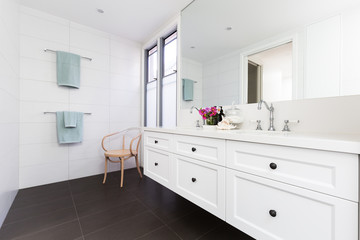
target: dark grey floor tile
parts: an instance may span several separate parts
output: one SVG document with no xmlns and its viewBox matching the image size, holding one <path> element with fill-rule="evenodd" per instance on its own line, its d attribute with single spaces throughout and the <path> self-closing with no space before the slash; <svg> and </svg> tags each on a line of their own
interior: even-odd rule
<svg viewBox="0 0 360 240">
<path fill-rule="evenodd" d="M 95 188 L 91 191 L 87 191 L 76 194 L 73 194 L 73 198 L 76 206 L 94 201 L 103 201 L 107 199 L 122 195 L 124 194 L 125 190 L 122 189 L 117 186 L 116 186 L 111 187 Z"/>
<path fill-rule="evenodd" d="M 68 181 L 64 181 L 62 182 L 48 184 L 40 186 L 23 189 L 19 190 L 19 191 L 16 197 L 19 199 L 23 197 L 27 197 L 32 196 L 39 194 L 43 194 L 45 193 L 49 194 L 52 192 L 61 190 L 65 190 L 69 189 L 69 186 Z"/>
<path fill-rule="evenodd" d="M 103 174 L 99 175 L 91 176 L 89 177 L 76 179 L 69 181 L 70 189 L 72 193 L 73 194 L 77 194 L 89 191 L 99 190 L 108 189 L 106 188 L 120 187 L 120 182 L 114 177 L 110 174 L 108 174 L 107 180 L 105 184 L 101 183 L 103 182 Z"/>
<path fill-rule="evenodd" d="M 170 222 L 182 217 L 183 217 L 198 210 L 200 208 L 199 207 L 185 199 L 180 196 L 178 196 L 175 200 L 161 206 L 152 210 L 155 214 L 165 222 Z"/>
<path fill-rule="evenodd" d="M 43 215 L 26 219 L 22 221 L 18 221 L 14 223 L 5 225 L 0 229 L 0 239 L 10 239 L 28 234 L 34 233 L 45 229 L 51 227 L 73 220 L 77 218 L 76 213 L 74 207 L 71 208 L 63 209 Z"/>
<path fill-rule="evenodd" d="M 77 219 L 73 221 L 69 222 L 50 228 L 47 229 L 33 234 L 18 238 L 18 240 L 63 240 L 82 239 L 82 236 L 79 223 Z"/>
<path fill-rule="evenodd" d="M 132 194 L 128 192 L 124 191 L 120 191 L 119 193 L 113 196 L 107 196 L 99 200 L 91 201 L 86 201 L 85 203 L 76 205 L 76 209 L 79 217 L 83 217 L 88 215 L 93 214 L 107 210 L 114 208 L 117 208 L 123 205 L 134 201 L 138 199 Z"/>
<path fill-rule="evenodd" d="M 85 236 L 85 240 L 110 240 L 119 239 L 123 240 L 134 239 L 141 236 L 162 226 L 161 220 L 160 222 L 159 219 L 149 212 L 145 212 L 138 215 L 126 220 L 126 221 L 116 223 L 103 229 Z"/>
<path fill-rule="evenodd" d="M 16 198 L 12 206 L 12 210 L 13 209 L 24 207 L 28 207 L 36 205 L 40 205 L 61 198 L 68 196 L 71 196 L 70 190 L 67 188 L 63 189 L 61 189 L 57 191 L 53 191 L 49 192 L 44 191 L 40 193 L 33 195 L 32 194 L 26 195 L 20 198 Z M 43 187 L 38 187 L 41 188 Z"/>
<path fill-rule="evenodd" d="M 223 222 L 222 220 L 207 212 L 201 209 L 202 210 L 197 211 L 175 221 L 169 224 L 169 227 L 179 235 L 184 240 L 196 239 L 200 237 L 209 231 L 221 225 Z"/>
<path fill-rule="evenodd" d="M 237 229 L 226 223 L 223 223 L 222 225 L 202 236 L 199 240 L 216 240 L 220 239 L 233 240 L 256 240 L 243 232 Z"/>
<path fill-rule="evenodd" d="M 139 201 L 135 200 L 133 202 L 111 209 L 94 214 L 86 216 L 87 217 L 80 218 L 80 222 L 84 235 L 93 232 L 110 225 L 118 222 L 125 221 L 124 225 L 127 225 L 126 221 L 128 221 L 127 219 L 135 215 L 142 213 L 147 210 Z"/>
<path fill-rule="evenodd" d="M 4 223 L 4 225 L 34 217 L 40 216 L 51 212 L 59 210 L 59 209 L 70 208 L 74 206 L 73 203 L 71 196 L 66 196 L 62 198 L 61 198 L 41 204 L 29 206 L 30 207 L 26 207 L 11 209 L 9 212 Z"/>
<path fill-rule="evenodd" d="M 136 239 L 137 240 L 175 240 L 180 240 L 180 238 L 172 231 L 167 227 L 165 226 L 156 230 Z"/>
<path fill-rule="evenodd" d="M 134 193 L 137 198 L 141 201 L 148 207 L 152 209 L 154 209 L 162 207 L 165 205 L 170 204 L 175 201 L 179 196 L 175 193 L 168 189 L 158 184 L 156 187 L 153 187 L 146 190 Z"/>
</svg>

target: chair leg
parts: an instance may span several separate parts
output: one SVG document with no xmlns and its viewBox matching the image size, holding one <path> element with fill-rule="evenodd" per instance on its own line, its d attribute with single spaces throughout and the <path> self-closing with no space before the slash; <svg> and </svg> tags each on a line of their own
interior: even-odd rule
<svg viewBox="0 0 360 240">
<path fill-rule="evenodd" d="M 107 157 L 105 157 L 105 168 L 104 175 L 103 184 L 105 184 L 107 176 L 107 166 L 108 160 L 107 162 Z"/>
<path fill-rule="evenodd" d="M 121 180 L 120 187 L 123 187 L 123 183 L 124 171 L 124 160 L 125 159 L 121 158 Z"/>
<path fill-rule="evenodd" d="M 138 159 L 138 155 L 135 155 L 135 160 L 137 169 L 140 176 L 140 178 L 142 178 L 142 174 L 140 169 Z"/>
</svg>

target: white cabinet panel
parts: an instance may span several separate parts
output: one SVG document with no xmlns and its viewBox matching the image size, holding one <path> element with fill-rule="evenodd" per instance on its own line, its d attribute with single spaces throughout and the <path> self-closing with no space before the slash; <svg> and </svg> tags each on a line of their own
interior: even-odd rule
<svg viewBox="0 0 360 240">
<path fill-rule="evenodd" d="M 179 154 L 205 161 L 211 163 L 217 164 L 225 167 L 225 140 L 219 139 L 214 139 L 208 138 L 187 136 L 181 135 L 175 135 L 174 139 L 175 145 L 175 153 Z"/>
<path fill-rule="evenodd" d="M 227 167 L 279 181 L 344 198 L 354 201 L 358 201 L 358 155 L 351 154 L 305 149 L 243 142 L 227 141 Z"/>
<path fill-rule="evenodd" d="M 206 163 L 189 158 L 177 155 L 174 156 L 175 172 L 175 191 L 179 194 L 215 215 L 221 219 L 225 219 L 225 168 L 212 164 Z"/>
<path fill-rule="evenodd" d="M 163 185 L 171 189 L 170 170 L 171 165 L 170 161 L 171 161 L 170 153 L 163 151 L 154 149 L 150 147 L 145 147 L 144 150 L 145 161 L 144 164 L 145 165 L 144 170 L 144 174 L 149 177 Z"/>
<path fill-rule="evenodd" d="M 226 212 L 227 222 L 256 238 L 256 239 L 267 240 L 291 239 L 292 240 L 330 240 L 337 239 L 358 240 L 358 204 L 353 202 L 307 190 L 233 170 L 227 170 L 227 208 Z"/>
<path fill-rule="evenodd" d="M 172 142 L 173 136 L 174 135 L 169 134 L 159 133 L 149 132 L 145 132 L 144 135 L 144 144 L 147 146 L 155 147 L 156 148 L 166 150 L 172 150 L 173 140 Z"/>
</svg>

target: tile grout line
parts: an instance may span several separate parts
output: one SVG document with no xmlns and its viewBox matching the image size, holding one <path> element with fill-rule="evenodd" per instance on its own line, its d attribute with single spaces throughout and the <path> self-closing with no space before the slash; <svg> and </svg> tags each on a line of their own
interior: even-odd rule
<svg viewBox="0 0 360 240">
<path fill-rule="evenodd" d="M 182 240 L 182 239 L 169 225 L 153 212 L 153 210 L 145 205 L 136 195 L 134 195 L 137 200 L 138 198 L 138 200 L 144 207 L 148 209 L 152 215 L 153 215 L 164 224 L 164 226 L 170 230 L 172 232 L 180 239 Z M 148 233 L 143 235 L 143 236 L 148 234 L 152 232 L 154 231 L 152 231 Z M 180 217 L 179 218 L 180 220 Z"/>
<path fill-rule="evenodd" d="M 78 223 L 79 223 L 79 226 L 82 238 L 84 239 L 84 236 L 82 228 L 79 217 L 75 202 L 73 196 L 70 185 L 70 183 L 68 180 L 68 185 L 70 193 L 71 198 L 72 200 L 76 215 Z"/>
</svg>

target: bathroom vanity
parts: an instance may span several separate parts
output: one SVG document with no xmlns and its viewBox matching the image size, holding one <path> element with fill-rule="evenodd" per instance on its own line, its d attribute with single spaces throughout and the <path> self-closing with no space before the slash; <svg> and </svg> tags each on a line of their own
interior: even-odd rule
<svg viewBox="0 0 360 240">
<path fill-rule="evenodd" d="M 292 133 L 243 131 L 239 130 L 225 131 L 208 131 L 200 129 L 177 129 L 144 128 L 144 173 L 149 177 L 251 236 L 260 240 L 274 239 L 295 240 L 328 240 L 359 240 L 359 167 L 360 139 L 356 136 L 314 136 Z"/>
</svg>

